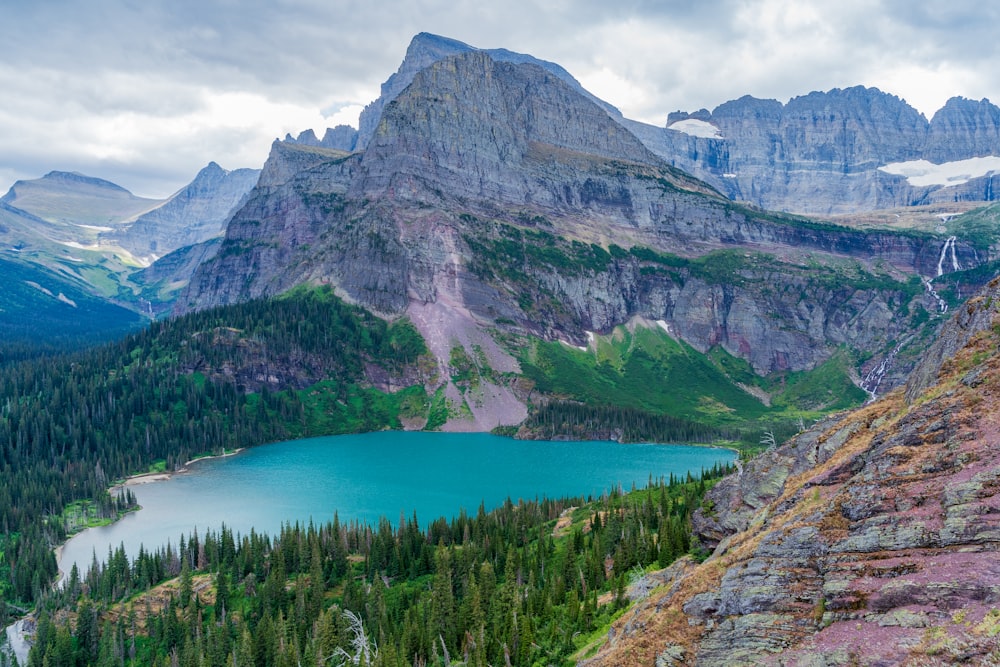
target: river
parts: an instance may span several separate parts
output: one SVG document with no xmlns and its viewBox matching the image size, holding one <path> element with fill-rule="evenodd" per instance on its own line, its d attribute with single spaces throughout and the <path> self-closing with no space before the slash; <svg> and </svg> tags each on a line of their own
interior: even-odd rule
<svg viewBox="0 0 1000 667">
<path fill-rule="evenodd" d="M 521 441 L 489 435 L 409 432 L 383 432 L 282 442 L 248 449 L 234 456 L 198 461 L 187 472 L 165 480 L 131 487 L 143 509 L 109 526 L 86 530 L 65 543 L 59 567 L 66 574 L 75 562 L 82 577 L 94 558 L 104 561 L 110 549 L 122 544 L 132 558 L 143 544 L 147 549 L 163 546 L 169 539 L 175 547 L 181 535 L 225 525 L 237 533 L 260 532 L 276 533 L 283 522 L 327 522 L 337 513 L 342 521 L 359 520 L 375 524 L 383 515 L 395 524 L 401 516 L 416 513 L 422 527 L 440 516 L 455 517 L 461 508 L 475 514 L 481 502 L 488 509 L 501 505 L 506 499 L 598 495 L 617 487 L 645 486 L 649 479 L 699 472 L 718 463 L 734 462 L 735 452 L 723 449 L 674 445 Z"/>
</svg>

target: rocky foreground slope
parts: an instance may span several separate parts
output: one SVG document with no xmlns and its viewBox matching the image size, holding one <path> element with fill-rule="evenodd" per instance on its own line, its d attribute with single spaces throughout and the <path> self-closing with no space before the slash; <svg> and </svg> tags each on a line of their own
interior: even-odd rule
<svg viewBox="0 0 1000 667">
<path fill-rule="evenodd" d="M 694 523 L 696 535 L 713 553 L 703 564 L 683 560 L 662 575 L 667 584 L 631 610 L 613 627 L 607 645 L 586 665 L 880 665 L 995 664 L 1000 658 L 1000 426 L 1000 280 L 996 280 L 955 314 L 907 388 L 853 413 L 828 420 L 759 457 L 715 487 Z"/>
</svg>

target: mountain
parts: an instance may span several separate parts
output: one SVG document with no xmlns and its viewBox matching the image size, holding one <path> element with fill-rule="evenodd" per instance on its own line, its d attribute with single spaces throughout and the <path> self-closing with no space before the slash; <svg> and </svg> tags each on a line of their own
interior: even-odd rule
<svg viewBox="0 0 1000 667">
<path fill-rule="evenodd" d="M 685 559 L 658 577 L 665 585 L 614 624 L 608 644 L 586 665 L 648 664 L 667 665 L 821 664 L 828 665 L 933 664 L 986 664 L 996 656 L 1000 598 L 996 560 L 1000 463 L 995 416 L 1000 398 L 994 388 L 1000 380 L 999 337 L 995 324 L 1000 316 L 1000 281 L 994 280 L 951 318 L 906 387 L 861 410 L 821 422 L 788 442 L 757 457 L 713 488 L 693 521 L 696 538 L 713 553 L 701 564 Z"/>
<path fill-rule="evenodd" d="M 78 227 L 86 225 L 99 227 L 114 226 L 161 205 L 163 201 L 138 197 L 127 190 L 111 182 L 73 172 L 52 171 L 39 179 L 16 182 L 0 200 L 3 203 L 55 224 L 62 224 L 72 227 Z"/>
<path fill-rule="evenodd" d="M 810 93 L 783 103 L 746 96 L 694 114 L 676 112 L 669 115 L 665 130 L 626 121 L 653 150 L 673 164 L 709 182 L 732 199 L 748 201 L 767 209 L 826 215 L 957 201 L 992 201 L 1000 175 L 1000 109 L 986 100 L 976 101 L 955 97 L 936 113 L 930 122 L 903 100 L 874 88 L 857 87 Z"/>
<path fill-rule="evenodd" d="M 132 276 L 161 254 L 221 236 L 228 216 L 255 183 L 259 171 L 246 169 L 229 172 L 212 163 L 200 172 L 192 183 L 165 201 L 142 198 L 109 181 L 74 173 L 52 172 L 39 179 L 16 182 L 0 200 L 0 273 L 9 281 L 22 280 L 23 275 L 39 273 L 44 279 L 23 279 L 45 286 L 52 295 L 63 294 L 82 307 L 70 308 L 64 304 L 53 311 L 44 291 L 18 291 L 17 304 L 0 311 L 0 327 L 30 333 L 17 338 L 47 345 L 57 340 L 99 339 L 103 327 L 108 336 L 117 336 L 129 326 L 138 326 L 145 316 L 164 311 L 191 274 L 195 262 L 173 260 L 156 272 L 156 278 Z M 18 318 L 37 307 L 38 325 L 26 327 Z M 207 249 L 186 255 L 201 257 L 213 247 Z M 121 309 L 133 310 L 133 315 L 118 313 Z"/>
<path fill-rule="evenodd" d="M 560 65 L 502 49 L 482 50 L 450 38 L 423 33 L 413 37 L 399 70 L 382 85 L 381 96 L 362 111 L 357 134 L 342 126 L 328 131 L 321 142 L 310 130 L 297 137 L 300 143 L 348 151 L 363 150 L 375 132 L 385 106 L 407 88 L 417 73 L 443 58 L 479 50 L 502 62 L 537 64 L 600 105 L 659 157 L 707 182 L 733 200 L 748 202 L 764 209 L 823 216 L 963 201 L 993 201 L 1000 176 L 1000 109 L 988 101 L 953 97 L 930 121 L 903 100 L 874 88 L 856 87 L 819 92 L 793 98 L 787 104 L 747 96 L 722 104 L 713 111 L 671 112 L 664 128 L 625 118 L 615 107 L 591 95 Z"/>
<path fill-rule="evenodd" d="M 154 209 L 143 214 L 122 228 L 102 235 L 102 239 L 115 242 L 138 257 L 155 259 L 176 250 L 221 236 L 232 213 L 242 202 L 259 177 L 260 169 L 225 170 L 213 161 L 197 174 L 194 180 Z"/>
<path fill-rule="evenodd" d="M 339 296 L 389 317 L 408 316 L 426 338 L 442 372 L 440 381 L 457 403 L 467 402 L 448 375 L 456 345 L 471 357 L 490 349 L 489 367 L 516 374 L 523 365 L 497 331 L 586 347 L 593 332 L 606 334 L 636 319 L 656 323 L 702 354 L 718 349 L 749 362 L 756 375 L 813 370 L 842 350 L 862 362 L 857 380 L 873 392 L 898 383 L 916 358 L 944 303 L 920 282 L 943 274 L 962 285 L 955 268 L 974 268 L 989 258 L 988 248 L 923 233 L 867 232 L 764 212 L 729 201 L 712 187 L 670 166 L 577 87 L 535 63 L 495 60 L 488 52 L 473 50 L 433 62 L 415 73 L 410 83 L 385 106 L 366 150 L 350 153 L 292 142 L 275 142 L 258 184 L 230 222 L 218 253 L 197 269 L 176 307 L 180 312 L 275 295 L 300 284 L 331 284 Z M 524 399 L 510 386 L 487 377 L 482 384 L 499 413 L 475 416 L 468 428 L 485 428 L 519 421 L 525 415 Z"/>
</svg>

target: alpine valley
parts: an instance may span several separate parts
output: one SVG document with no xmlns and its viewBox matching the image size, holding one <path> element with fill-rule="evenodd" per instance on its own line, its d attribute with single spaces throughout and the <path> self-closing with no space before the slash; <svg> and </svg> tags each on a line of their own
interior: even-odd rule
<svg viewBox="0 0 1000 667">
<path fill-rule="evenodd" d="M 34 664 L 387 665 L 746 665 L 943 664 L 1000 661 L 996 432 L 1000 285 L 1000 210 L 993 201 L 1000 164 L 1000 108 L 954 97 L 930 121 L 896 96 L 858 86 L 779 101 L 745 97 L 705 111 L 671 113 L 662 128 L 633 121 L 583 89 L 561 66 L 501 49 L 485 50 L 422 32 L 354 127 L 276 139 L 261 171 L 208 165 L 190 185 L 165 201 L 142 199 L 107 181 L 59 171 L 14 185 L 1 201 L 0 355 L 0 590 L 8 610 L 35 608 Z M 143 471 L 171 472 L 195 457 L 283 439 L 385 429 L 494 432 L 520 438 L 716 443 L 741 450 L 739 466 L 604 497 L 534 501 L 446 521 L 289 526 L 277 536 L 210 534 L 130 560 L 123 553 L 52 590 L 56 569 L 51 549 L 73 531 L 132 509 L 130 494 L 108 495 L 111 482 Z"/>
</svg>

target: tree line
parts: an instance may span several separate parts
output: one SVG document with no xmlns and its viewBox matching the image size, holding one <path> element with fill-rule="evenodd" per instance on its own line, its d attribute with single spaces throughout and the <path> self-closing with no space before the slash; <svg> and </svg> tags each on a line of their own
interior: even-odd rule
<svg viewBox="0 0 1000 667">
<path fill-rule="evenodd" d="M 259 534 L 236 535 L 226 528 L 192 536 L 129 560 L 120 547 L 83 574 L 73 569 L 65 586 L 41 599 L 36 645 L 29 666 L 140 665 L 291 667 L 350 663 L 372 665 L 504 665 L 563 664 L 635 597 L 649 590 L 645 569 L 665 566 L 698 547 L 690 540 L 689 517 L 714 479 L 729 471 L 718 465 L 700 478 L 653 480 L 644 491 L 613 492 L 601 497 L 507 503 L 496 509 L 438 519 L 421 528 L 416 516 L 371 525 L 334 519 L 322 525 L 286 524 L 274 538 Z"/>
</svg>

